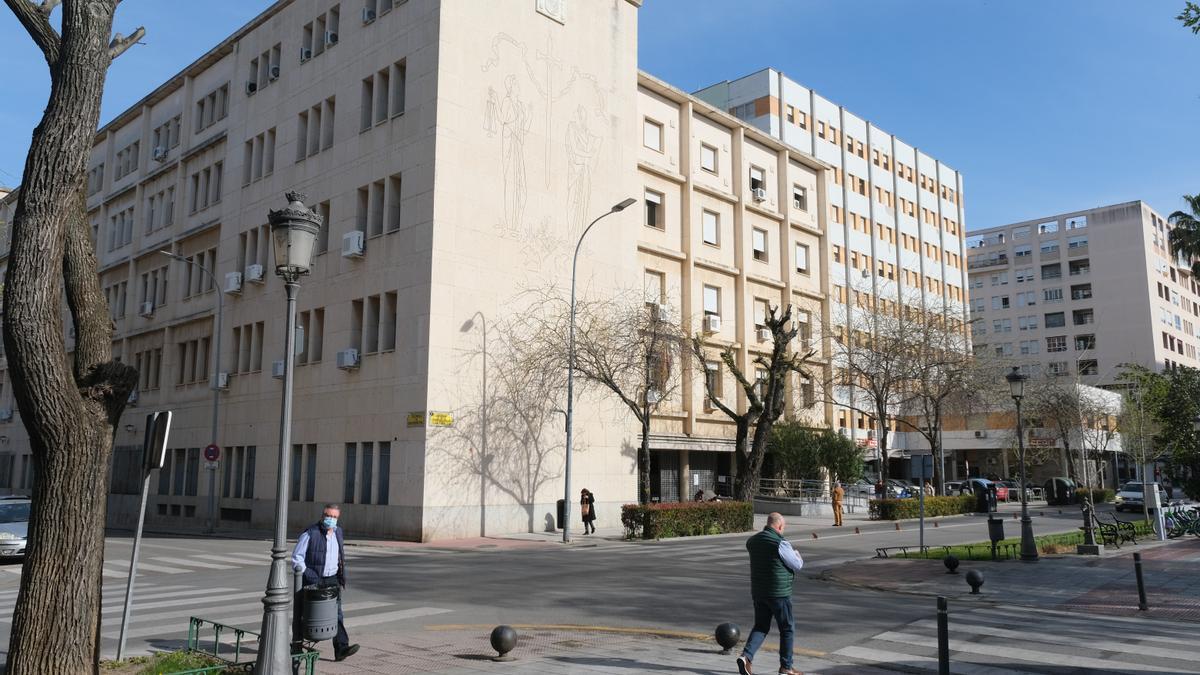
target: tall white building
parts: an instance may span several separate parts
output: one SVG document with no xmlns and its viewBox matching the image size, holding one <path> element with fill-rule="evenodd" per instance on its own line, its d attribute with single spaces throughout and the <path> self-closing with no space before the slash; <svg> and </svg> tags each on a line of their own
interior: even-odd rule
<svg viewBox="0 0 1200 675">
<path fill-rule="evenodd" d="M 960 172 L 774 69 L 768 68 L 738 79 L 719 83 L 695 92 L 696 96 L 832 166 L 827 187 L 831 212 L 828 234 L 831 316 L 850 317 L 856 312 L 895 311 L 899 303 L 919 303 L 926 307 L 942 307 L 966 319 L 966 277 L 964 237 L 963 179 Z M 833 424 L 868 447 L 873 446 L 872 433 L 878 422 L 842 407 L 834 411 Z"/>
<path fill-rule="evenodd" d="M 1169 254 L 1168 235 L 1173 226 L 1144 202 L 1134 201 L 1038 218 L 976 231 L 968 239 L 968 261 L 974 349 L 1023 362 L 1028 373 L 1077 378 L 1083 383 L 1110 387 L 1124 362 L 1159 370 L 1180 365 L 1198 367 L 1196 324 L 1200 323 L 1200 295 L 1188 263 Z"/>
</svg>

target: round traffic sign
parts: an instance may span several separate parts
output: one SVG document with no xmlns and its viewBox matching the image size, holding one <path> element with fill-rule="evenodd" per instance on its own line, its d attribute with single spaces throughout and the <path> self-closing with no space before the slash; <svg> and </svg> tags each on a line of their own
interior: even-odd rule
<svg viewBox="0 0 1200 675">
<path fill-rule="evenodd" d="M 220 447 L 215 444 L 210 444 L 204 448 L 204 457 L 208 462 L 217 461 L 220 456 Z"/>
</svg>

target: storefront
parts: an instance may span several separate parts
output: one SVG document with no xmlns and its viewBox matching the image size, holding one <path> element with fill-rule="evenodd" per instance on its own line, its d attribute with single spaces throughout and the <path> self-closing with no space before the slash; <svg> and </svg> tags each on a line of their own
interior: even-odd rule
<svg viewBox="0 0 1200 675">
<path fill-rule="evenodd" d="M 671 502 L 691 500 L 698 491 L 709 491 L 721 496 L 731 496 L 736 467 L 734 460 L 734 445 L 732 439 L 706 439 L 683 436 L 652 435 L 650 440 L 651 446 L 651 500 L 655 502 Z"/>
</svg>

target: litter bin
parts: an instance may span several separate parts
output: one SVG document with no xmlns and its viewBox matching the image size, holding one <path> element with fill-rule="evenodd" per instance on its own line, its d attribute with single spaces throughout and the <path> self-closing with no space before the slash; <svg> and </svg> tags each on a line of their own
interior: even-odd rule
<svg viewBox="0 0 1200 675">
<path fill-rule="evenodd" d="M 558 499 L 556 505 L 556 525 L 559 530 L 563 529 L 565 517 L 565 499 Z"/>
<path fill-rule="evenodd" d="M 979 513 L 991 513 L 991 502 L 989 490 L 979 485 L 974 486 L 974 493 L 976 500 L 975 512 Z"/>
<path fill-rule="evenodd" d="M 1005 538 L 1004 531 L 1004 523 L 1003 519 L 997 518 L 988 518 L 988 526 L 989 538 L 993 545 L 1001 541 Z"/>
<path fill-rule="evenodd" d="M 332 639 L 337 634 L 337 609 L 340 590 L 337 586 L 307 586 L 302 589 L 304 608 L 302 616 L 302 633 L 305 639 L 312 641 L 320 641 Z"/>
</svg>

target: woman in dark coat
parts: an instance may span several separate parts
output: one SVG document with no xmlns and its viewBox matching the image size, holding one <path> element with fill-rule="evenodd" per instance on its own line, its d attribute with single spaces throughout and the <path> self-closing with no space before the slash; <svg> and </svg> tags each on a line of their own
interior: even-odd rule
<svg viewBox="0 0 1200 675">
<path fill-rule="evenodd" d="M 584 526 L 584 534 L 589 534 L 589 528 L 591 533 L 595 533 L 595 529 L 594 522 L 596 518 L 595 509 L 594 505 L 595 501 L 594 495 L 585 488 L 581 490 L 580 509 Z"/>
</svg>

